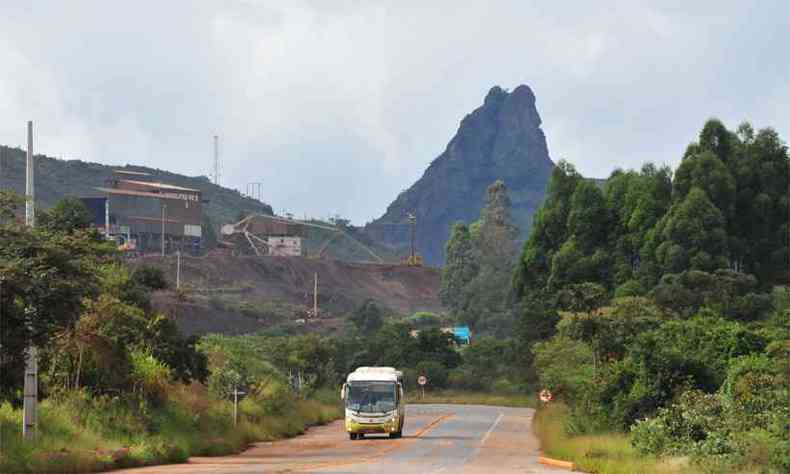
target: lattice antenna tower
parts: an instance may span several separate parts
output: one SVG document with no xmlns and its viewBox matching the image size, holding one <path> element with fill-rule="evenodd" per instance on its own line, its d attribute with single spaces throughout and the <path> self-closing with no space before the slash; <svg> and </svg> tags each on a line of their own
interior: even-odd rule
<svg viewBox="0 0 790 474">
<path fill-rule="evenodd" d="M 214 184 L 219 186 L 220 182 L 220 174 L 219 151 L 219 139 L 218 135 L 214 135 L 213 140 L 214 138 L 214 173 L 213 171 Z"/>
</svg>

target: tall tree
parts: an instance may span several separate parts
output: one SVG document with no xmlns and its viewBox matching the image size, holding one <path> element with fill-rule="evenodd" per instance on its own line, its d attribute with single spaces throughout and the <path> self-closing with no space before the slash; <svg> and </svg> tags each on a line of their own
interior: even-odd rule
<svg viewBox="0 0 790 474">
<path fill-rule="evenodd" d="M 553 171 L 548 187 L 545 201 L 534 217 L 532 230 L 529 237 L 525 243 L 516 267 L 512 283 L 516 296 L 522 298 L 533 289 L 543 288 L 547 282 L 553 254 L 558 251 L 567 238 L 567 223 L 571 197 L 582 177 L 571 164 L 561 160 Z"/>
<path fill-rule="evenodd" d="M 755 135 L 749 124 L 742 124 L 738 131 L 743 138 L 734 171 L 737 182 L 737 193 L 734 216 L 728 222 L 732 268 L 737 270 L 755 273 L 762 281 L 777 280 L 790 283 L 790 158 L 787 147 L 773 129 L 762 129 Z"/>
<path fill-rule="evenodd" d="M 487 188 L 486 204 L 481 212 L 479 241 L 478 246 L 482 257 L 497 265 L 509 265 L 515 255 L 515 245 L 519 232 L 518 228 L 513 223 L 511 213 L 511 202 L 508 196 L 507 188 L 502 180 L 498 180 Z"/>
<path fill-rule="evenodd" d="M 472 280 L 478 272 L 479 267 L 469 229 L 466 224 L 459 222 L 453 226 L 451 236 L 446 245 L 446 260 L 442 272 L 440 295 L 442 303 L 448 308 L 455 312 L 461 310 L 464 305 L 464 289 Z"/>
<path fill-rule="evenodd" d="M 608 214 L 605 199 L 600 188 L 590 181 L 582 181 L 577 186 L 571 198 L 571 206 L 568 218 L 568 232 L 579 244 L 583 251 L 589 252 L 605 243 L 609 224 Z"/>
<path fill-rule="evenodd" d="M 84 300 L 98 292 L 98 281 L 95 268 L 112 251 L 109 247 L 95 240 L 93 233 L 82 231 L 69 234 L 50 232 L 40 228 L 30 228 L 12 221 L 0 225 L 0 309 L 3 322 L 0 328 L 0 377 L 2 389 L 11 391 L 20 386 L 24 361 L 24 350 L 29 342 L 40 346 L 48 343 L 54 333 L 73 326 L 82 311 Z"/>
<path fill-rule="evenodd" d="M 70 232 L 89 227 L 92 221 L 91 213 L 85 205 L 80 199 L 72 197 L 67 197 L 57 202 L 51 209 L 41 213 L 39 220 L 39 224 L 43 227 L 51 231 L 60 232 Z"/>
<path fill-rule="evenodd" d="M 371 299 L 367 299 L 358 307 L 354 311 L 350 317 L 350 319 L 363 334 L 372 334 L 379 330 L 383 324 L 383 310 L 377 305 L 375 301 Z"/>
<path fill-rule="evenodd" d="M 663 266 L 664 272 L 675 273 L 688 269 L 710 271 L 727 266 L 727 237 L 724 218 L 721 212 L 711 201 L 702 189 L 694 187 L 682 201 L 674 205 L 658 225 L 656 230 L 662 242 L 656 250 L 656 257 Z"/>
<path fill-rule="evenodd" d="M 443 302 L 451 309 L 458 320 L 481 330 L 500 334 L 509 331 L 512 321 L 510 292 L 511 268 L 516 255 L 516 243 L 518 228 L 512 223 L 510 213 L 510 201 L 507 195 L 507 188 L 502 181 L 497 181 L 488 188 L 485 207 L 481 210 L 481 218 L 468 228 L 460 223 L 455 225 L 447 247 L 447 263 L 443 271 L 441 295 Z"/>
</svg>

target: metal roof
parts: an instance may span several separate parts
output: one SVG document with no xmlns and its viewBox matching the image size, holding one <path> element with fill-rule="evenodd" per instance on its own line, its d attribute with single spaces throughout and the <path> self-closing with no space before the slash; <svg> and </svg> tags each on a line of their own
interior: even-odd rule
<svg viewBox="0 0 790 474">
<path fill-rule="evenodd" d="M 131 190 L 114 188 L 97 187 L 93 188 L 101 192 L 109 194 L 134 196 L 147 197 L 168 200 L 172 200 L 177 199 L 166 194 Z"/>
<path fill-rule="evenodd" d="M 120 174 L 128 175 L 143 176 L 150 176 L 150 173 L 134 171 L 126 170 L 115 169 L 114 171 L 113 169 L 113 173 Z"/>
<path fill-rule="evenodd" d="M 165 189 L 182 191 L 199 192 L 201 191 L 196 189 L 177 186 L 163 183 L 159 182 L 151 182 L 131 180 L 118 180 L 121 182 L 133 184 L 161 189 Z"/>
</svg>

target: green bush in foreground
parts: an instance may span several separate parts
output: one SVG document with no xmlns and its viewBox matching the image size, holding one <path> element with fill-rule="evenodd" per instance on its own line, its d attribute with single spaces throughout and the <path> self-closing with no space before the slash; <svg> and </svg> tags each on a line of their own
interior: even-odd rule
<svg viewBox="0 0 790 474">
<path fill-rule="evenodd" d="M 181 462 L 194 455 L 222 455 L 240 451 L 253 441 L 270 440 L 302 433 L 307 426 L 329 422 L 342 415 L 340 407 L 336 402 L 298 399 L 289 391 L 279 391 L 265 399 L 253 394 L 239 405 L 239 426 L 233 427 L 232 406 L 229 402 L 213 399 L 201 384 L 187 385 L 168 385 L 163 399 L 155 404 L 139 399 L 127 399 L 109 396 L 92 396 L 83 391 L 71 392 L 44 400 L 40 405 L 40 429 L 36 443 L 27 443 L 21 439 L 21 411 L 6 403 L 0 405 L 0 435 L 3 448 L 0 452 L 0 472 L 19 473 L 68 473 L 93 472 L 115 468 Z M 328 396 L 321 394 L 321 400 L 327 400 Z M 281 398 L 273 404 L 272 397 Z"/>
<path fill-rule="evenodd" d="M 790 391 L 777 361 L 765 355 L 753 355 L 737 359 L 731 365 L 725 381 L 718 393 L 710 394 L 694 390 L 685 392 L 670 407 L 660 409 L 656 417 L 638 421 L 631 429 L 633 445 L 640 453 L 658 455 L 687 455 L 708 472 L 726 472 L 752 465 L 770 466 L 785 473 L 790 467 Z"/>
</svg>

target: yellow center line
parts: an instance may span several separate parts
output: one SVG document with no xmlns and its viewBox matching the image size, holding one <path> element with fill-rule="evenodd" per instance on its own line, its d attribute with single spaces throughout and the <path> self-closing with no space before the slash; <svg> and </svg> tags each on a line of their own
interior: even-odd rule
<svg viewBox="0 0 790 474">
<path fill-rule="evenodd" d="M 421 437 L 429 432 L 442 422 L 455 415 L 453 413 L 449 413 L 438 417 L 420 429 L 412 437 L 398 440 L 387 447 L 378 451 L 374 454 L 349 460 L 328 461 L 294 468 L 286 470 L 286 472 L 322 469 L 333 467 L 337 467 L 360 463 L 369 463 L 376 460 L 409 443 L 409 442 Z"/>
</svg>

